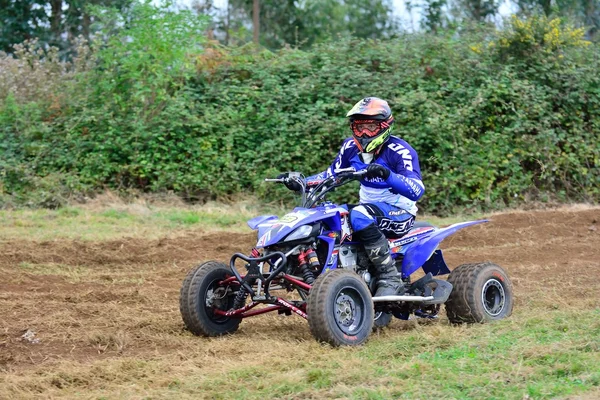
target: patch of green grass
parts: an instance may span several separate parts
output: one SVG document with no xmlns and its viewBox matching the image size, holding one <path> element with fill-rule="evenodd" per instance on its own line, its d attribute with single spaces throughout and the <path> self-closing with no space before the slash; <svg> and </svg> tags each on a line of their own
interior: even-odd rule
<svg viewBox="0 0 600 400">
<path fill-rule="evenodd" d="M 176 224 L 191 225 L 196 224 L 200 222 L 200 217 L 198 213 L 191 211 L 175 210 L 159 214 L 158 215 L 165 218 L 170 221 Z"/>
<path fill-rule="evenodd" d="M 61 208 L 56 211 L 56 215 L 63 217 L 73 217 L 78 216 L 83 212 L 79 209 L 75 207 L 63 207 L 65 208 Z"/>
<path fill-rule="evenodd" d="M 96 209 L 86 208 L 82 206 L 70 206 L 55 210 L 42 209 L 30 210 L 0 210 L 0 222 L 3 228 L 0 232 L 0 240 L 22 239 L 49 240 L 60 238 L 67 238 L 85 240 L 106 240 L 130 237 L 157 238 L 180 231 L 201 229 L 206 231 L 226 229 L 230 231 L 251 232 L 245 222 L 258 215 L 267 214 L 283 215 L 290 211 L 279 206 L 271 207 L 256 205 L 248 205 L 240 203 L 231 205 L 214 204 L 197 207 L 149 207 L 136 204 L 113 207 L 103 207 Z M 456 217 L 445 219 L 425 216 L 419 219 L 428 221 L 438 226 L 448 225 L 455 222 L 464 221 L 467 217 Z"/>
<path fill-rule="evenodd" d="M 316 354 L 312 362 L 299 364 L 297 359 L 288 361 L 296 366 L 287 372 L 284 365 L 273 370 L 267 365 L 253 367 L 253 373 L 249 375 L 247 367 L 239 370 L 233 365 L 230 374 L 235 377 L 248 376 L 243 391 L 234 385 L 217 392 L 225 398 L 239 398 L 332 397 L 363 399 L 417 398 L 488 399 L 521 399 L 525 397 L 547 399 L 571 395 L 600 388 L 600 351 L 595 347 L 586 352 L 580 351 L 586 344 L 598 340 L 596 333 L 598 323 L 596 310 L 586 310 L 573 313 L 561 311 L 533 316 L 525 315 L 491 324 L 456 327 L 440 323 L 419 328 L 407 334 L 390 332 L 380 338 L 373 338 L 365 345 L 352 350 L 323 348 L 325 359 Z M 216 395 L 217 377 L 205 376 L 203 385 L 208 396 Z M 563 329 L 566 323 L 570 329 Z"/>
<path fill-rule="evenodd" d="M 0 232 L 0 240 L 24 239 L 29 240 L 51 240 L 59 238 L 67 238 L 85 240 L 108 240 L 130 237 L 157 238 L 191 229 L 208 231 L 226 229 L 230 231 L 251 232 L 246 224 L 247 220 L 263 213 L 260 208 L 237 205 L 217 205 L 201 207 L 165 207 L 153 208 L 137 205 L 91 209 L 73 206 L 54 210 L 41 209 L 35 210 L 0 210 L 0 222 L 3 228 Z"/>
<path fill-rule="evenodd" d="M 99 214 L 101 217 L 117 219 L 131 219 L 132 215 L 130 214 L 126 211 L 122 210 L 108 209 L 108 210 L 100 212 Z"/>
</svg>

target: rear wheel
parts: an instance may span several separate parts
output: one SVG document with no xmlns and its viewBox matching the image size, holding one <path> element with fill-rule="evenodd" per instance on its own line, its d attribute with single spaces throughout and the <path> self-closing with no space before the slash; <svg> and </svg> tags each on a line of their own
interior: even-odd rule
<svg viewBox="0 0 600 400">
<path fill-rule="evenodd" d="M 514 302 L 513 287 L 505 271 L 495 263 L 485 262 L 484 263 L 464 264 L 453 270 L 449 276 L 448 282 L 452 284 L 453 288 L 449 298 L 445 305 L 448 318 L 452 323 L 478 323 L 502 319 L 511 315 Z"/>
<path fill-rule="evenodd" d="M 370 292 L 363 280 L 354 272 L 342 269 L 335 269 L 319 276 L 310 290 L 307 301 L 307 313 L 309 326 L 312 334 L 319 341 L 326 342 L 334 346 L 348 345 L 352 346 L 364 343 L 370 334 L 373 326 L 374 316 L 374 307 Z"/>
<path fill-rule="evenodd" d="M 214 261 L 209 261 L 193 268 L 184 279 L 180 293 L 180 310 L 184 323 L 188 330 L 197 335 L 208 336 L 218 336 L 233 332 L 237 330 L 242 319 L 227 317 L 214 313 L 215 309 L 226 311 L 232 308 L 235 297 L 235 291 L 231 288 L 237 288 L 232 285 L 222 285 L 218 283 L 231 276 L 231 271 L 225 264 Z"/>
</svg>

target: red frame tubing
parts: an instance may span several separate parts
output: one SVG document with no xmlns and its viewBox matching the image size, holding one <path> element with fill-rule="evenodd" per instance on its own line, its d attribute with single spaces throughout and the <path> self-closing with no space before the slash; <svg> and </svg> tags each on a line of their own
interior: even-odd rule
<svg viewBox="0 0 600 400">
<path fill-rule="evenodd" d="M 309 290 L 313 287 L 312 286 L 304 282 L 291 277 L 292 276 L 287 275 L 283 275 L 283 278 L 292 283 L 304 289 Z"/>
<path fill-rule="evenodd" d="M 285 300 L 278 297 L 274 300 L 279 303 L 259 310 L 249 311 L 250 310 L 258 305 L 264 303 L 253 302 L 239 309 L 230 311 L 225 311 L 217 309 L 213 309 L 213 312 L 218 315 L 229 317 L 237 317 L 244 318 L 262 314 L 273 311 L 284 310 L 289 310 L 302 317 L 306 319 L 307 315 L 305 311 L 300 308 L 293 305 Z"/>
<path fill-rule="evenodd" d="M 274 311 L 285 310 L 289 310 L 302 317 L 307 319 L 306 309 L 306 305 L 302 308 L 295 306 L 282 298 L 278 297 L 275 300 L 276 304 L 261 309 L 250 311 L 253 308 L 260 304 L 265 304 L 260 302 L 253 302 L 239 309 L 229 311 L 225 311 L 217 309 L 213 309 L 213 312 L 218 315 L 229 317 L 236 317 L 245 318 L 262 314 Z M 283 275 L 282 278 L 295 285 L 306 290 L 310 290 L 312 286 L 304 282 L 287 275 Z M 231 276 L 218 283 L 219 285 L 236 284 L 240 285 L 235 276 Z"/>
<path fill-rule="evenodd" d="M 237 280 L 235 276 L 231 276 L 219 282 L 219 285 L 225 285 L 230 283 L 234 283 L 239 285 L 240 284 Z M 241 276 L 243 280 L 244 277 L 245 276 Z"/>
</svg>

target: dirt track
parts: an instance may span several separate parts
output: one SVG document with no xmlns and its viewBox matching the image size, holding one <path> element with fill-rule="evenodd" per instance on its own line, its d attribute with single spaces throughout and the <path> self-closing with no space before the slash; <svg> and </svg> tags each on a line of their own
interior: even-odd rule
<svg viewBox="0 0 600 400">
<path fill-rule="evenodd" d="M 189 235 L 183 238 L 154 240 L 133 239 L 103 242 L 84 242 L 61 240 L 44 242 L 16 241 L 0 242 L 0 372 L 22 371 L 63 361 L 93 362 L 99 359 L 130 356 L 148 358 L 169 352 L 179 352 L 185 347 L 208 339 L 195 338 L 183 330 L 178 308 L 179 286 L 188 269 L 196 263 L 211 259 L 226 261 L 233 252 L 246 252 L 254 245 L 255 234 L 237 235 L 220 233 L 211 235 Z M 537 302 L 537 296 L 543 292 L 545 304 L 554 298 L 558 306 L 565 304 L 596 308 L 600 298 L 600 208 L 578 210 L 521 212 L 491 216 L 491 223 L 466 229 L 445 240 L 441 246 L 451 268 L 466 262 L 491 260 L 505 267 L 514 282 L 517 298 L 516 308 Z M 239 334 L 245 336 L 260 332 L 299 341 L 312 340 L 305 322 L 301 318 L 269 315 L 247 320 L 241 326 Z M 21 337 L 28 330 L 34 331 L 39 343 L 33 343 Z M 239 350 L 231 349 L 231 357 Z"/>
</svg>

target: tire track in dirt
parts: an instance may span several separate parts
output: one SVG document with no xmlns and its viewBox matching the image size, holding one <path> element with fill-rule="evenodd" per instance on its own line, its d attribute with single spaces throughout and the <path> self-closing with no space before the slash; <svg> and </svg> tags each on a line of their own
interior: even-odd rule
<svg viewBox="0 0 600 400">
<path fill-rule="evenodd" d="M 11 370 L 64 360 L 88 361 L 110 357 L 132 356 L 151 357 L 158 353 L 178 351 L 187 346 L 201 346 L 204 342 L 184 331 L 178 309 L 179 287 L 186 273 L 194 264 L 212 259 L 225 262 L 236 252 L 248 253 L 256 241 L 255 233 L 239 234 L 221 232 L 212 234 L 189 234 L 183 237 L 152 240 L 134 238 L 97 242 L 70 240 L 60 240 L 39 242 L 18 240 L 0 242 L 0 370 Z M 490 260 L 505 268 L 513 280 L 517 298 L 516 308 L 532 301 L 560 301 L 564 304 L 585 307 L 597 307 L 600 297 L 600 208 L 570 209 L 492 214 L 490 223 L 467 228 L 446 239 L 441 245 L 450 268 L 466 263 Z M 308 329 L 304 320 L 267 315 L 243 323 L 237 340 L 264 334 L 310 340 Z M 565 289 L 588 292 L 586 301 L 564 300 L 559 294 Z M 20 338 L 28 329 L 34 330 L 41 343 L 32 344 Z M 550 293 L 548 299 L 539 299 L 539 293 Z"/>
</svg>

